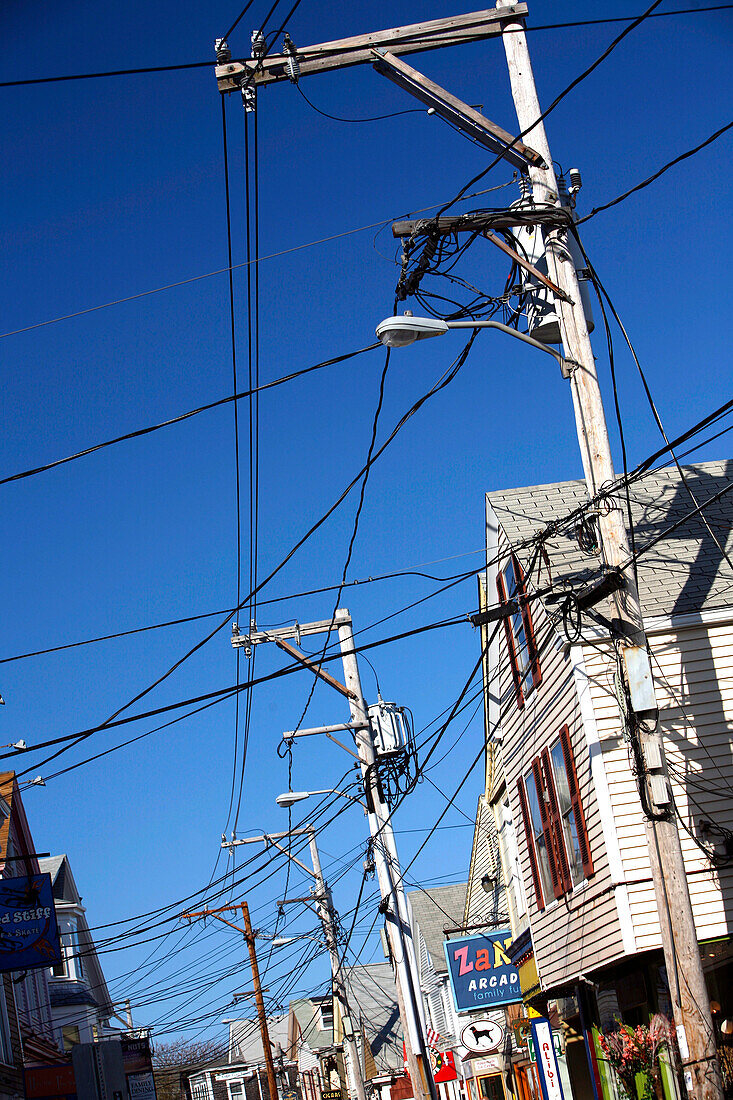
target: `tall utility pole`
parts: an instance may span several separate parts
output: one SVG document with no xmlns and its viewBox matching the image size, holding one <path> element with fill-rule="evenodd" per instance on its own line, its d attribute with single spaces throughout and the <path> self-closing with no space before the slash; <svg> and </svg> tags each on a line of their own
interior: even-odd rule
<svg viewBox="0 0 733 1100">
<path fill-rule="evenodd" d="M 598 521 L 605 566 L 625 570 L 625 587 L 614 594 L 617 616 L 616 643 L 638 729 L 645 765 L 645 826 L 665 959 L 685 1081 L 689 1096 L 699 1100 L 722 1100 L 723 1093 L 712 1021 L 678 830 L 671 807 L 671 790 L 648 655 L 648 645 L 633 571 L 627 568 L 632 556 L 622 512 L 616 503 L 600 510 Z M 550 229 L 544 235 L 549 276 L 565 294 L 556 303 L 565 358 L 577 362 L 570 379 L 578 437 L 590 497 L 615 480 L 609 438 L 593 354 L 582 305 L 576 269 L 567 245 L 566 230 Z M 529 166 L 534 199 L 541 208 L 559 205 L 557 181 L 541 116 L 522 19 L 507 9 L 512 6 L 499 0 L 496 13 L 506 12 L 502 35 L 519 126 L 524 136 L 542 156 L 547 167 Z"/>
<path fill-rule="evenodd" d="M 305 828 L 254 837 L 236 839 L 229 842 L 223 840 L 222 847 L 231 848 L 241 844 L 263 842 L 276 848 L 287 855 L 289 859 L 312 876 L 315 881 L 313 900 L 316 913 L 322 925 L 331 964 L 333 1000 L 338 1004 L 342 1027 L 350 1092 L 359 1100 L 366 1100 L 366 1095 L 362 1067 L 348 1004 L 347 993 L 342 963 L 339 953 L 336 928 L 336 915 L 333 905 L 331 893 L 324 879 L 317 846 L 315 829 L 310 825 Z M 307 835 L 313 868 L 309 867 L 292 854 L 287 848 L 279 844 L 279 840 L 298 835 Z M 286 904 L 292 900 L 308 904 L 311 899 L 284 899 L 280 904 Z"/>
<path fill-rule="evenodd" d="M 378 771 L 378 760 L 366 702 L 362 690 L 350 616 L 347 611 L 338 628 L 345 684 L 351 693 L 349 704 L 367 801 L 370 832 L 374 842 L 374 856 L 381 895 L 386 905 L 387 932 L 397 975 L 396 986 L 403 1020 L 407 1019 L 406 1051 L 411 1049 L 408 1064 L 414 1091 L 428 1092 L 432 1100 L 437 1100 L 437 1092 L 425 1040 L 425 1025 L 416 954 L 392 824 L 390 808 L 383 796 Z"/>
<path fill-rule="evenodd" d="M 354 736 L 365 789 L 367 815 L 386 923 L 388 940 L 395 971 L 395 983 L 405 1045 L 407 1066 L 416 1100 L 438 1100 L 431 1064 L 425 1039 L 425 1023 L 417 962 L 389 807 L 382 793 L 378 772 L 378 759 L 366 702 L 363 696 L 354 646 L 351 617 L 347 609 L 337 609 L 332 619 L 263 631 L 252 630 L 246 635 L 240 634 L 237 624 L 233 627 L 232 645 L 247 649 L 256 644 L 272 641 L 347 699 L 350 710 L 350 722 L 310 729 L 301 729 L 284 735 L 285 740 L 323 734 L 340 744 L 333 736 L 337 732 L 350 731 Z M 338 629 L 345 683 L 341 683 L 286 639 L 327 632 Z"/>
<path fill-rule="evenodd" d="M 266 1069 L 270 1100 L 278 1100 L 278 1093 L 268 1027 L 256 954 L 255 939 L 252 929 L 247 901 L 239 904 L 226 906 L 213 910 L 207 910 L 182 914 L 182 919 L 190 920 L 212 916 L 243 934 L 248 947 L 252 973 L 254 993 Z M 221 914 L 233 910 L 242 912 L 244 924 L 243 929 L 224 918 Z"/>
</svg>

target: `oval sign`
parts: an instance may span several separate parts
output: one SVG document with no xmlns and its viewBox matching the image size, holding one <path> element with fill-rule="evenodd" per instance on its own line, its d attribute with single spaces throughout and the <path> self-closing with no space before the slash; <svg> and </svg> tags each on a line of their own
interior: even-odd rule
<svg viewBox="0 0 733 1100">
<path fill-rule="evenodd" d="M 489 1053 L 498 1049 L 501 1045 L 504 1038 L 504 1029 L 497 1023 L 490 1019 L 486 1018 L 476 1020 L 465 1026 L 461 1031 L 460 1040 L 463 1046 L 472 1053 L 480 1054 Z"/>
</svg>

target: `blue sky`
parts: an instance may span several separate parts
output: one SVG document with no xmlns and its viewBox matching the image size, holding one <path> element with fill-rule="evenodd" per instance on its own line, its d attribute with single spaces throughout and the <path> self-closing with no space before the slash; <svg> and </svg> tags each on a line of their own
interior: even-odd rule
<svg viewBox="0 0 733 1100">
<path fill-rule="evenodd" d="M 3 89 L 2 334 L 222 269 L 227 261 L 220 104 L 212 69 Z M 226 407 L 4 488 L 3 657 L 220 609 L 237 602 L 233 410 Z M 485 153 L 424 112 L 359 125 L 318 116 L 290 84 L 265 89 L 258 108 L 261 256 L 306 246 L 260 263 L 260 375 L 263 382 L 372 342 L 375 324 L 391 311 L 397 272 L 390 229 L 348 232 L 444 202 L 487 163 Z M 414 417 L 372 470 L 348 579 L 419 569 L 440 577 L 479 565 L 485 490 L 582 476 L 569 393 L 550 359 L 484 332 L 455 382 Z M 228 395 L 232 383 L 227 277 L 217 275 L 0 339 L 5 361 L 0 466 L 4 477 Z M 25 793 L 37 849 L 68 852 L 93 926 L 155 910 L 206 886 L 227 819 L 233 767 L 234 707 L 228 702 Z M 670 438 L 728 398 L 731 133 L 583 229 L 584 243 L 634 342 Z M 581 215 L 614 197 L 729 121 L 732 12 L 648 20 L 557 108 L 545 124 L 555 160 L 582 169 Z M 353 477 L 366 457 L 383 356 L 375 351 L 263 394 L 260 401 L 259 569 L 268 573 Z M 46 5 L 15 0 L 1 14 L 3 80 L 205 60 L 238 11 L 231 4 L 132 0 L 121 10 L 87 2 Z M 4 741 L 36 743 L 99 724 L 164 672 L 208 631 L 208 620 L 0 665 Z M 218 964 L 242 946 L 210 927 L 101 955 L 116 997 L 131 993 L 136 1018 L 164 1033 L 192 1013 L 206 1018 L 188 1029 L 221 1036 L 231 992 L 250 984 L 246 969 L 203 989 Z M 422 635 L 370 652 L 384 696 L 412 708 L 418 730 L 453 703 L 478 655 L 477 638 L 469 626 Z M 262 685 L 255 693 L 238 833 L 281 829 L 287 820 L 273 798 L 287 786 L 287 766 L 275 753 L 281 732 L 295 724 L 311 686 L 306 674 Z M 343 598 L 366 642 L 475 609 L 473 579 L 373 629 L 371 625 L 435 590 L 435 581 L 408 577 L 348 589 Z M 414 58 L 416 67 L 511 131 L 516 128 L 502 46 L 491 41 Z M 459 12 L 443 0 L 331 4 L 304 0 L 286 29 L 298 46 Z M 529 36 L 540 101 L 545 105 L 607 46 L 620 25 L 540 30 Z M 340 581 L 356 506 L 354 493 L 261 595 L 271 600 Z M 352 118 L 406 110 L 413 101 L 367 66 L 304 80 L 304 91 L 322 110 Z M 380 439 L 458 354 L 461 339 L 451 336 L 392 356 L 380 425 Z M 416 882 L 459 882 L 467 871 L 480 767 L 409 874 Z M 225 629 L 137 707 L 160 706 L 233 684 L 236 662 Z M 320 835 L 323 860 L 332 879 L 355 860 L 333 891 L 337 909 L 351 911 L 358 892 L 365 822 L 351 809 Z M 658 448 L 658 437 L 632 364 L 616 339 L 620 397 L 631 464 Z M 335 786 L 350 762 L 338 748 L 312 739 L 298 746 L 292 770 L 295 789 Z M 446 800 L 424 781 L 396 817 L 404 863 L 409 862 Z M 235 264 L 244 260 L 243 114 L 234 96 L 227 103 Z M 528 25 L 639 13 L 643 5 L 532 1 Z M 479 747 L 481 715 L 445 743 L 458 743 L 430 778 L 451 796 Z M 154 726 L 149 722 L 98 735 L 41 769 L 39 751 L 17 765 L 47 774 Z M 262 606 L 260 625 L 329 617 L 330 593 Z M 488 244 L 475 243 L 459 272 L 496 294 L 507 269 Z M 286 871 L 277 863 L 272 879 L 247 891 L 257 924 L 272 929 Z M 245 276 L 235 278 L 240 386 L 247 384 Z M 466 205 L 501 205 L 518 197 L 509 169 L 498 167 L 478 186 L 510 185 Z M 362 959 L 381 958 L 369 900 L 352 942 Z M 344 721 L 341 698 L 319 687 L 308 723 Z M 248 572 L 247 406 L 241 405 L 245 581 Z M 235 55 L 248 53 L 250 32 L 267 8 L 256 3 L 229 40 Z M 153 980 L 181 989 L 178 969 L 201 977 L 201 991 L 162 1001 Z M 294 962 L 273 956 L 268 980 L 275 998 Z M 593 340 L 611 420 L 608 362 L 602 332 Z M 257 658 L 258 675 L 283 667 L 283 654 L 264 646 Z M 294 987 L 305 989 L 326 977 L 322 959 Z M 696 457 L 726 457 L 726 436 Z M 375 678 L 364 662 L 361 675 L 371 702 Z M 309 929 L 308 916 L 288 915 L 293 928 Z"/>
</svg>

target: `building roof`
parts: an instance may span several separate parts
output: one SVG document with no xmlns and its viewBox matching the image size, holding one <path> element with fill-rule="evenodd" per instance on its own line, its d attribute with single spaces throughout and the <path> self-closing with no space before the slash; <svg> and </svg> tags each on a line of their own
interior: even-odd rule
<svg viewBox="0 0 733 1100">
<path fill-rule="evenodd" d="M 264 1064 L 264 1055 L 258 1020 L 249 1018 L 239 1021 L 232 1021 L 229 1026 L 229 1039 L 232 1060 L 252 1065 Z M 278 1047 L 281 1047 L 287 1058 L 288 1034 L 288 1014 L 268 1017 L 268 1031 L 274 1058 L 279 1056 Z"/>
<path fill-rule="evenodd" d="M 680 614 L 733 606 L 733 587 L 730 567 L 715 540 L 733 557 L 733 460 L 699 463 L 683 467 L 684 481 L 674 465 L 649 472 L 629 487 L 638 561 L 640 598 L 645 616 Z M 570 481 L 490 492 L 486 495 L 511 545 L 531 537 L 549 521 L 563 518 L 589 499 L 584 481 Z M 581 550 L 570 529 L 564 534 L 553 535 L 546 544 L 553 580 L 572 580 L 575 584 L 598 576 L 598 556 Z M 689 518 L 696 506 L 690 493 L 700 505 L 726 490 L 732 490 L 703 509 L 713 534 L 709 532 L 699 515 Z M 625 516 L 626 496 L 622 489 L 615 497 Z M 662 536 L 647 552 L 643 549 Z"/>
<path fill-rule="evenodd" d="M 373 1056 L 378 1075 L 403 1069 L 404 1061 L 402 1045 L 403 1037 L 395 984 L 391 965 L 387 961 L 360 966 L 353 966 L 346 971 L 346 983 L 350 1010 L 355 1024 L 362 1026 Z"/>
<path fill-rule="evenodd" d="M 419 927 L 436 972 L 443 973 L 447 971 L 443 947 L 445 937 L 444 929 L 462 926 L 466 897 L 467 883 L 408 892 L 407 896 L 412 910 L 414 923 Z"/>
<path fill-rule="evenodd" d="M 49 995 L 51 1007 L 62 1007 L 82 1005 L 87 1005 L 93 1007 L 98 1007 L 98 1003 L 88 988 L 80 984 L 68 982 L 61 984 L 49 985 Z"/>
<path fill-rule="evenodd" d="M 42 873 L 50 874 L 52 882 L 54 900 L 72 900 L 65 897 L 67 858 L 65 854 L 55 856 L 39 858 L 39 866 Z"/>
<path fill-rule="evenodd" d="M 88 988 L 91 999 L 85 1002 L 97 1006 L 103 1015 L 110 1016 L 114 1009 L 82 904 L 82 898 L 78 891 L 67 855 L 62 854 L 39 859 L 40 870 L 51 875 L 54 899 L 57 904 L 57 915 L 73 913 L 79 944 L 83 959 L 84 977 L 80 981 Z M 61 998 L 70 994 L 69 978 L 51 975 L 49 981 L 52 997 L 52 1005 L 57 1007 L 65 1003 Z M 73 990 L 78 992 L 80 985 L 74 985 Z M 66 992 L 59 992 L 63 986 Z"/>
</svg>

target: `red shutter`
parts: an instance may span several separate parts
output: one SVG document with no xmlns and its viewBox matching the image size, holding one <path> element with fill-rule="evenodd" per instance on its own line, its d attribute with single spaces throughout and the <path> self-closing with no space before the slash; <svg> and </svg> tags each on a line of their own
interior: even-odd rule
<svg viewBox="0 0 733 1100">
<path fill-rule="evenodd" d="M 541 912 L 545 907 L 537 863 L 534 841 L 534 835 L 531 822 L 523 778 L 518 778 L 517 787 L 524 826 L 530 862 L 531 871 L 537 906 Z"/>
<path fill-rule="evenodd" d="M 526 634 L 532 672 L 534 687 L 538 687 L 542 679 L 542 674 L 537 646 L 529 604 L 525 600 L 521 600 L 520 606 Z M 525 598 L 527 593 L 523 572 L 519 561 L 512 555 L 519 592 Z"/>
<path fill-rule="evenodd" d="M 594 869 L 589 843 L 584 814 L 581 802 L 573 752 L 570 740 L 569 729 L 566 724 L 560 731 L 560 739 L 567 775 L 570 795 L 574 813 L 583 868 L 586 878 L 593 877 Z"/>
<path fill-rule="evenodd" d="M 508 618 L 504 618 L 504 625 L 509 655 L 517 702 L 520 709 L 524 708 L 524 697 L 519 672 L 513 636 L 510 623 Z M 506 605 L 508 601 L 504 579 L 501 573 L 498 573 L 496 581 L 499 598 L 501 604 Z"/>
<path fill-rule="evenodd" d="M 535 758 L 532 762 L 532 769 L 539 803 L 541 819 L 553 891 L 555 898 L 561 898 L 565 891 L 556 860 L 553 832 L 548 804 L 546 798 L 546 790 L 539 758 Z"/>
<path fill-rule="evenodd" d="M 568 863 L 566 846 L 554 779 L 549 752 L 547 748 L 542 750 L 542 765 L 548 798 L 548 808 L 551 828 L 554 844 L 559 877 L 565 894 L 572 890 L 572 880 Z"/>
</svg>

